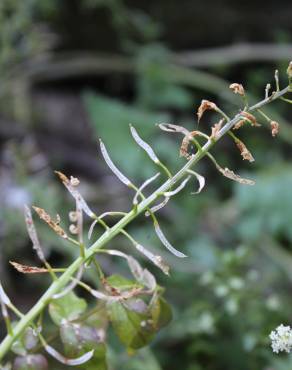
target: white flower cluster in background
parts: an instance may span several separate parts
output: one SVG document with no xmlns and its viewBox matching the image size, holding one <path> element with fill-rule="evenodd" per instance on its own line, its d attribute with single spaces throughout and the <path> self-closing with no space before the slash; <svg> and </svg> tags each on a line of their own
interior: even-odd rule
<svg viewBox="0 0 292 370">
<path fill-rule="evenodd" d="M 271 344 L 273 351 L 273 352 L 278 353 L 282 351 L 288 352 L 289 354 L 292 349 L 292 329 L 288 326 L 284 326 L 282 323 L 281 325 L 277 327 L 274 331 L 271 332 L 269 336 L 271 340 Z"/>
</svg>

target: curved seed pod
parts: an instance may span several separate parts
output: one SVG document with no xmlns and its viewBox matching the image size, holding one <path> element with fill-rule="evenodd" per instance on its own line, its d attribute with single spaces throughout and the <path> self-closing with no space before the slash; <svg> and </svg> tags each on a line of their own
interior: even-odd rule
<svg viewBox="0 0 292 370">
<path fill-rule="evenodd" d="M 185 186 L 188 182 L 190 180 L 191 176 L 188 176 L 187 178 L 183 180 L 181 184 L 175 189 L 173 191 L 165 192 L 164 195 L 166 197 L 171 197 L 180 192 Z"/>
<path fill-rule="evenodd" d="M 226 177 L 230 179 L 238 182 L 242 184 L 249 185 L 254 185 L 255 183 L 255 181 L 248 179 L 242 178 L 238 175 L 236 174 L 231 170 L 226 167 L 224 169 L 218 166 L 217 165 L 217 169 Z"/>
<path fill-rule="evenodd" d="M 145 212 L 145 216 L 148 217 L 153 213 L 154 213 L 161 209 L 167 204 L 170 199 L 170 197 L 165 197 L 165 199 L 160 203 L 156 205 L 151 208 L 150 207 L 150 212 L 148 211 Z"/>
<path fill-rule="evenodd" d="M 1 311 L 4 319 L 8 325 L 7 327 L 9 333 L 10 323 L 9 315 L 7 310 L 6 305 L 9 305 L 11 302 L 9 298 L 5 292 L 0 282 L 0 299 Z"/>
<path fill-rule="evenodd" d="M 122 182 L 127 186 L 132 186 L 132 182 L 125 176 L 121 173 L 121 172 L 115 165 L 110 158 L 105 146 L 101 140 L 100 138 L 100 144 L 101 152 L 106 163 L 112 171 L 118 178 L 121 182 Z"/>
<path fill-rule="evenodd" d="M 82 277 L 84 271 L 84 267 L 82 264 L 81 266 L 76 275 L 76 276 L 68 286 L 67 286 L 59 293 L 54 294 L 52 298 L 54 299 L 58 299 L 64 296 L 74 289 L 78 284 Z"/>
<path fill-rule="evenodd" d="M 63 184 L 64 185 L 75 200 L 75 201 L 79 203 L 85 214 L 87 214 L 90 218 L 94 218 L 95 217 L 95 213 L 91 210 L 82 196 L 78 190 L 77 191 L 77 186 L 79 182 L 73 181 L 68 179 L 66 175 L 59 171 L 55 171 L 55 172 L 59 177 Z M 76 180 L 78 179 L 73 179 Z"/>
<path fill-rule="evenodd" d="M 208 156 L 212 161 L 215 165 L 218 171 L 224 176 L 232 180 L 240 183 L 246 185 L 254 185 L 255 183 L 255 181 L 248 179 L 242 178 L 231 170 L 226 167 L 223 169 L 217 162 L 213 156 L 209 153 L 208 152 Z"/>
<path fill-rule="evenodd" d="M 147 153 L 150 158 L 154 163 L 159 164 L 160 162 L 157 156 L 151 146 L 142 139 L 139 135 L 134 127 L 130 124 L 130 130 L 133 137 L 137 144 Z"/>
<path fill-rule="evenodd" d="M 11 302 L 9 298 L 5 292 L 2 286 L 1 281 L 0 284 L 0 301 L 4 303 L 2 304 L 9 305 Z"/>
<path fill-rule="evenodd" d="M 165 263 L 161 256 L 157 255 L 155 255 L 139 243 L 136 243 L 135 246 L 138 251 L 146 257 L 152 262 L 159 268 L 167 275 L 169 275 L 169 271 L 170 267 Z"/>
<path fill-rule="evenodd" d="M 141 195 L 142 190 L 144 189 L 159 176 L 160 176 L 160 173 L 158 173 L 152 177 L 148 179 L 144 182 L 143 183 L 138 189 L 133 199 L 133 204 L 136 205 L 138 204 L 138 196 Z"/>
<path fill-rule="evenodd" d="M 85 363 L 89 361 L 92 357 L 94 353 L 94 350 L 92 350 L 79 357 L 74 359 L 70 359 L 65 357 L 57 351 L 52 347 L 50 345 L 46 344 L 44 347 L 47 353 L 49 354 L 57 360 L 62 363 L 66 365 L 73 366 L 77 366 Z"/>
<path fill-rule="evenodd" d="M 187 172 L 195 176 L 199 183 L 199 189 L 195 192 L 190 193 L 192 194 L 199 194 L 204 187 L 205 185 L 205 178 L 203 176 L 192 170 L 187 170 Z"/>
<path fill-rule="evenodd" d="M 174 248 L 169 242 L 166 238 L 159 226 L 158 222 L 154 222 L 154 228 L 156 233 L 158 237 L 162 243 L 171 253 L 180 258 L 184 258 L 187 257 L 186 255 L 179 251 Z"/>
<path fill-rule="evenodd" d="M 174 190 L 169 192 L 165 192 L 163 195 L 165 196 L 165 199 L 160 203 L 150 208 L 150 211 L 146 211 L 145 214 L 146 217 L 149 217 L 151 214 L 156 212 L 161 209 L 167 204 L 170 199 L 170 197 L 176 194 L 183 189 L 189 180 L 190 178 L 190 176 L 189 176 Z"/>
<path fill-rule="evenodd" d="M 189 135 L 190 132 L 188 130 L 181 126 L 167 123 L 160 123 L 162 124 L 158 124 L 159 128 L 164 131 L 169 132 L 176 132 L 181 133 L 185 135 Z"/>
<path fill-rule="evenodd" d="M 90 240 L 95 226 L 98 222 L 97 218 L 96 220 L 93 221 L 90 226 L 88 233 L 88 239 Z"/>
<path fill-rule="evenodd" d="M 46 263 L 45 255 L 44 254 L 41 248 L 37 233 L 35 227 L 32 217 L 31 211 L 29 207 L 25 204 L 24 209 L 25 221 L 27 230 L 30 238 L 33 244 L 33 248 L 36 252 L 39 258 L 42 262 Z"/>
</svg>

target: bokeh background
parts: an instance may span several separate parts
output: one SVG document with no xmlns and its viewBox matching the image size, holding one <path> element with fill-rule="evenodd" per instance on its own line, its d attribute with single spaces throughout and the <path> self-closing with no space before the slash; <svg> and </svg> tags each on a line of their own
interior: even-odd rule
<svg viewBox="0 0 292 370">
<path fill-rule="evenodd" d="M 23 204 L 37 204 L 53 214 L 59 213 L 66 226 L 68 211 L 74 207 L 70 198 L 52 172 L 57 169 L 80 178 L 82 193 L 95 211 L 100 213 L 106 210 L 127 210 L 132 195 L 112 174 L 102 160 L 97 143 L 98 136 L 104 140 L 113 159 L 124 172 L 138 184 L 157 170 L 144 153 L 134 145 L 128 126 L 131 122 L 173 171 L 184 164 L 178 153 L 181 138 L 160 131 L 155 124 L 162 121 L 181 124 L 190 129 L 197 129 L 196 110 L 202 98 L 213 100 L 228 113 L 235 114 L 241 103 L 227 88 L 232 81 L 244 84 L 251 102 L 263 98 L 266 83 L 273 83 L 274 70 L 279 68 L 281 86 L 287 84 L 286 68 L 292 57 L 292 1 L 265 1 L 117 0 L 0 0 L 0 268 L 1 280 L 12 299 L 24 310 L 29 309 L 48 285 L 48 279 L 31 276 L 22 276 L 9 266 L 9 260 L 35 265 L 39 264 L 32 250 L 23 219 Z M 129 370 L 203 370 L 292 369 L 292 356 L 272 354 L 268 336 L 271 330 L 280 324 L 292 324 L 291 304 L 292 262 L 292 180 L 291 147 L 292 142 L 291 105 L 276 102 L 264 111 L 281 124 L 278 138 L 272 138 L 268 127 L 263 120 L 260 128 L 243 128 L 239 134 L 257 160 L 251 164 L 244 162 L 232 141 L 225 137 L 212 151 L 219 163 L 255 180 L 255 187 L 242 186 L 223 178 L 205 158 L 196 170 L 206 177 L 206 187 L 199 196 L 190 195 L 194 183 L 159 212 L 160 223 L 174 246 L 188 254 L 189 258 L 181 260 L 169 255 L 160 244 L 147 220 L 140 218 L 127 229 L 150 250 L 159 250 L 171 266 L 171 278 L 166 278 L 153 266 L 148 266 L 167 290 L 166 294 L 173 307 L 174 319 L 150 347 L 131 357 L 111 338 L 109 351 L 110 369 Z M 61 241 L 41 223 L 37 223 L 50 262 L 58 267 L 69 264 L 77 251 Z M 108 274 L 124 270 L 116 261 L 106 260 L 102 264 Z M 207 133 L 216 118 L 209 112 L 198 127 Z M 129 252 L 131 247 L 125 239 L 117 238 L 110 245 Z"/>
</svg>

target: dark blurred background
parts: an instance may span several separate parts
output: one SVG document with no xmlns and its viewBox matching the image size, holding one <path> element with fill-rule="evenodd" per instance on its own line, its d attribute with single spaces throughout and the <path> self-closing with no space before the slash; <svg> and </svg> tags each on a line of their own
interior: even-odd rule
<svg viewBox="0 0 292 370">
<path fill-rule="evenodd" d="M 265 85 L 270 82 L 274 87 L 274 70 L 279 69 L 281 87 L 287 85 L 286 68 L 292 57 L 292 1 L 239 1 L 143 0 L 137 1 L 115 0 L 0 0 L 0 268 L 1 280 L 12 299 L 24 310 L 29 309 L 48 285 L 47 278 L 21 276 L 10 267 L 9 260 L 35 265 L 39 264 L 32 250 L 23 219 L 23 204 L 36 204 L 54 214 L 59 213 L 65 226 L 73 203 L 54 175 L 54 169 L 80 178 L 82 194 L 98 214 L 106 210 L 128 210 L 132 195 L 112 174 L 102 160 L 97 144 L 98 136 L 103 139 L 113 159 L 124 172 L 138 184 L 158 171 L 145 154 L 134 145 L 128 126 L 131 122 L 174 173 L 184 162 L 178 152 L 181 138 L 160 131 L 155 124 L 162 121 L 181 124 L 190 129 L 197 129 L 196 110 L 202 98 L 210 99 L 231 115 L 238 111 L 241 101 L 227 89 L 231 81 L 244 84 L 250 103 L 263 98 Z M 140 218 L 127 229 L 140 241 L 154 251 L 158 249 L 171 266 L 171 277 L 167 279 L 153 266 L 148 266 L 166 290 L 174 311 L 174 320 L 158 337 L 152 346 L 130 357 L 113 341 L 109 352 L 110 368 L 122 370 L 204 370 L 291 369 L 292 357 L 272 355 L 268 338 L 269 332 L 280 323 L 291 324 L 292 242 L 292 180 L 291 147 L 292 142 L 291 105 L 276 101 L 264 111 L 281 125 L 278 138 L 272 138 L 267 124 L 259 117 L 262 126 L 258 128 L 244 128 L 238 133 L 257 160 L 251 164 L 244 162 L 232 141 L 225 137 L 212 151 L 220 164 L 257 181 L 254 187 L 238 185 L 222 177 L 207 159 L 200 162 L 197 170 L 206 177 L 206 187 L 200 195 L 189 195 L 195 184 L 191 185 L 159 213 L 160 222 L 172 243 L 190 257 L 183 260 L 172 257 L 161 246 L 147 220 Z M 36 221 L 49 261 L 56 266 L 68 265 L 77 251 L 58 239 L 42 224 Z M 209 112 L 198 127 L 207 133 L 217 118 Z M 110 246 L 128 251 L 132 248 L 124 238 L 117 238 Z M 107 274 L 122 270 L 118 263 L 103 261 Z"/>
</svg>

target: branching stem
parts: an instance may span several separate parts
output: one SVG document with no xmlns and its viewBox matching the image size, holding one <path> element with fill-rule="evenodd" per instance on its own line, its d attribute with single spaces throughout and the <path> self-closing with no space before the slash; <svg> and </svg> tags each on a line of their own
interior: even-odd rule
<svg viewBox="0 0 292 370">
<path fill-rule="evenodd" d="M 168 190 L 188 173 L 187 171 L 200 161 L 209 152 L 213 145 L 229 131 L 241 118 L 240 113 L 224 125 L 217 135 L 216 140 L 208 140 L 205 144 L 176 174 L 165 182 L 149 196 L 140 202 L 137 207 L 129 212 L 113 226 L 101 235 L 85 252 L 84 257 L 79 256 L 56 281 L 53 281 L 51 285 L 34 306 L 24 315 L 13 329 L 13 335 L 7 335 L 0 345 L 0 361 L 10 349 L 13 343 L 23 332 L 28 326 L 33 325 L 34 321 L 46 307 L 54 295 L 57 293 L 69 282 L 80 266 L 93 257 L 97 251 L 105 245 L 118 234 L 134 219 L 140 214 L 149 208 L 152 203 L 156 201 L 159 196 Z M 281 97 L 290 91 L 288 86 L 282 90 L 274 93 L 260 102 L 251 107 L 246 111 L 252 112 L 257 110 L 269 103 Z"/>
</svg>

